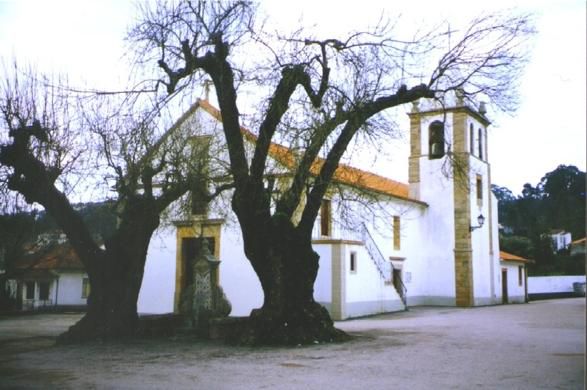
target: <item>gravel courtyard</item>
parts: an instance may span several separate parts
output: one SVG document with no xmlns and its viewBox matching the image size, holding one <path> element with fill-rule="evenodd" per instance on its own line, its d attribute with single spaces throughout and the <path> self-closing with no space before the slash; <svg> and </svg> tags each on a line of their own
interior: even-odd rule
<svg viewBox="0 0 587 390">
<path fill-rule="evenodd" d="M 154 340 L 136 340 L 120 344 L 94 344 L 82 346 L 55 346 L 55 337 L 79 318 L 79 314 L 47 314 L 0 318 L 0 389 L 273 389 L 555 389 L 583 389 L 585 381 L 585 298 L 572 298 L 532 302 L 528 304 L 486 307 L 469 309 L 420 307 L 410 311 L 341 322 L 336 325 L 353 335 L 354 339 L 348 343 L 291 348 L 253 348 L 227 346 L 217 342 L 195 340 L 185 336 Z"/>
</svg>

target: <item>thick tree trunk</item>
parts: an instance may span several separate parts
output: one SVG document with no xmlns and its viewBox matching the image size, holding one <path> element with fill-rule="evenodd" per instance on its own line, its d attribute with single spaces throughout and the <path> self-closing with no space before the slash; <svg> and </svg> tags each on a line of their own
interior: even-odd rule
<svg viewBox="0 0 587 390">
<path fill-rule="evenodd" d="M 265 231 L 264 238 L 254 243 L 254 249 L 248 251 L 249 258 L 261 282 L 264 293 L 264 305 L 252 312 L 245 332 L 240 337 L 241 343 L 257 345 L 263 344 L 270 345 L 279 344 L 292 345 L 339 341 L 349 338 L 345 333 L 335 328 L 328 311 L 313 299 L 314 283 L 317 275 L 319 255 L 312 249 L 310 238 L 301 237 L 289 221 L 277 222 L 273 219 L 272 228 Z M 245 244 L 248 250 L 253 247 Z"/>
<path fill-rule="evenodd" d="M 66 332 L 59 337 L 59 342 L 80 342 L 84 341 L 127 338 L 135 335 L 138 327 L 137 301 L 142 282 L 148 247 L 152 234 L 159 224 L 158 214 L 153 215 L 146 212 L 142 215 L 126 219 L 115 235 L 106 244 L 106 249 L 98 261 L 93 262 L 93 266 L 88 271 L 91 291 L 88 298 L 86 315 Z"/>
<path fill-rule="evenodd" d="M 136 283 L 137 276 L 141 281 L 145 259 L 131 258 L 122 259 L 123 263 L 116 263 L 117 260 L 121 260 L 121 255 L 106 252 L 103 263 L 98 265 L 95 270 L 89 271 L 91 292 L 88 298 L 86 315 L 66 332 L 60 336 L 59 340 L 63 342 L 77 342 L 101 339 L 118 339 L 134 336 L 138 324 L 137 301 L 141 283 Z"/>
<path fill-rule="evenodd" d="M 83 341 L 97 339 L 129 337 L 134 334 L 138 326 L 137 301 L 142 281 L 148 247 L 152 234 L 159 225 L 161 211 L 188 191 L 190 183 L 182 180 L 168 186 L 157 198 L 153 194 L 153 176 L 160 172 L 148 166 L 151 155 L 145 155 L 136 165 L 131 167 L 127 176 L 118 183 L 120 196 L 117 213 L 120 222 L 113 237 L 107 240 L 105 251 L 97 245 L 82 217 L 71 204 L 65 194 L 54 185 L 61 171 L 58 167 L 48 166 L 34 154 L 31 148 L 31 137 L 43 143 L 48 141 L 48 130 L 42 127 L 36 119 L 31 126 L 23 126 L 9 133 L 14 142 L 0 146 L 0 164 L 13 168 L 14 172 L 8 175 L 8 188 L 23 195 L 28 203 L 38 203 L 42 205 L 65 233 L 88 273 L 91 291 L 87 304 L 87 314 L 59 338 L 62 342 Z"/>
<path fill-rule="evenodd" d="M 138 296 L 138 289 L 129 283 L 130 275 L 121 275 L 105 268 L 100 274 L 90 278 L 92 290 L 88 299 L 87 312 L 83 318 L 59 337 L 59 342 L 78 342 L 95 340 L 116 339 L 125 338 L 133 336 L 137 328 L 138 317 L 136 307 L 136 299 L 132 298 Z"/>
</svg>

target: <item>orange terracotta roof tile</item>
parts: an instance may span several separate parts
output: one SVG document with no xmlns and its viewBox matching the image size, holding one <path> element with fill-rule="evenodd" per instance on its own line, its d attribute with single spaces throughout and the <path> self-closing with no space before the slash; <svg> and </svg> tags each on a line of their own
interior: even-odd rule
<svg viewBox="0 0 587 390">
<path fill-rule="evenodd" d="M 334 175 L 334 180 L 337 182 L 387 195 L 397 198 L 426 205 L 426 203 L 409 197 L 409 187 L 406 183 L 402 183 L 379 175 L 340 163 Z M 292 168 L 295 166 L 295 154 L 289 148 L 272 142 L 269 149 L 269 155 L 285 167 Z M 198 100 L 197 104 L 205 111 L 217 120 L 221 122 L 222 120 L 220 111 L 205 100 Z M 246 140 L 253 142 L 257 141 L 257 136 L 248 129 L 241 126 L 241 131 Z M 324 163 L 323 159 L 317 158 L 311 166 L 311 173 L 317 175 Z"/>
<path fill-rule="evenodd" d="M 504 261 L 513 261 L 529 263 L 527 262 L 532 262 L 534 261 L 515 255 L 504 251 L 500 251 L 500 259 Z"/>
<path fill-rule="evenodd" d="M 66 244 L 55 244 L 44 248 L 34 253 L 25 256 L 16 262 L 16 269 L 21 270 L 83 270 L 84 267 L 79 258 L 73 249 L 69 244 L 65 243 Z"/>
</svg>

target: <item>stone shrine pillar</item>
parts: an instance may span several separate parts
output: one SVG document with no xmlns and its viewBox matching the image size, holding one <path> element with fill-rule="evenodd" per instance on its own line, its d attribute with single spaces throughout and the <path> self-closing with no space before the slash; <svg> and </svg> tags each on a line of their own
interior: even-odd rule
<svg viewBox="0 0 587 390">
<path fill-rule="evenodd" d="M 218 283 L 216 277 L 220 261 L 211 254 L 205 239 L 200 239 L 198 251 L 195 258 L 186 260 L 193 262 L 191 284 L 188 285 L 182 294 L 179 307 L 181 313 L 185 318 L 185 326 L 190 329 L 204 335 L 208 333 L 209 320 L 213 318 L 227 317 L 231 310 L 231 306 Z"/>
</svg>

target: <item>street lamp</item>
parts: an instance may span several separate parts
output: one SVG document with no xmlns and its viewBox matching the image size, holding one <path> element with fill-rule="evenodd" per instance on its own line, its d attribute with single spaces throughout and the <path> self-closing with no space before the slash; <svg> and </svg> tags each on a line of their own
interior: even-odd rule
<svg viewBox="0 0 587 390">
<path fill-rule="evenodd" d="M 481 228 L 484 224 L 485 221 L 485 217 L 481 214 L 477 217 L 478 225 L 479 226 L 470 226 L 470 232 L 471 232 L 476 229 Z"/>
</svg>

